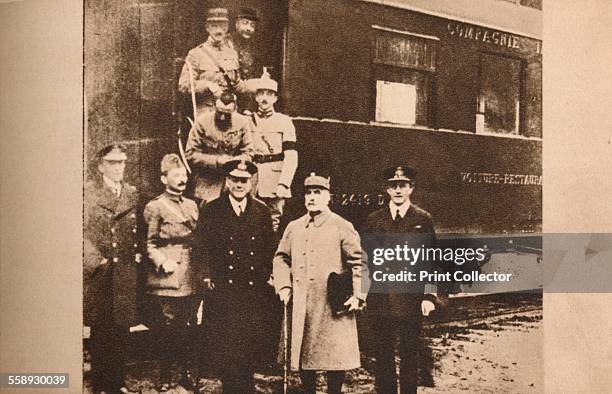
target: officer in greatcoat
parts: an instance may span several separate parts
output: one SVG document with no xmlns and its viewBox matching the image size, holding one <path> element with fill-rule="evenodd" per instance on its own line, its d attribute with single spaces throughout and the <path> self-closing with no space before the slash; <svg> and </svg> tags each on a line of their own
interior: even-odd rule
<svg viewBox="0 0 612 394">
<path fill-rule="evenodd" d="M 399 382 L 400 394 L 417 393 L 418 353 L 423 317 L 429 315 L 435 308 L 436 304 L 440 305 L 435 284 L 420 282 L 405 288 L 396 288 L 386 292 L 370 292 L 368 296 L 368 316 L 371 321 L 376 362 L 375 367 L 375 381 L 377 393 L 381 394 L 396 393 L 398 388 L 395 363 L 396 338 L 398 338 L 400 363 Z M 368 216 L 363 232 L 365 234 L 401 234 L 412 248 L 433 247 L 436 243 L 436 235 L 431 215 L 411 202 L 410 197 L 414 189 L 415 171 L 410 166 L 400 165 L 386 169 L 384 173 L 386 192 L 389 197 L 389 203 Z M 418 261 L 412 266 L 419 270 L 431 270 L 435 262 Z"/>
<path fill-rule="evenodd" d="M 236 112 L 236 96 L 226 91 L 215 101 L 215 111 L 201 114 L 190 131 L 186 147 L 186 158 L 194 171 L 195 183 L 195 191 L 194 196 L 201 202 L 208 202 L 219 197 L 224 185 L 225 177 L 223 170 L 223 165 L 232 160 L 250 160 L 252 156 L 252 133 L 250 129 L 249 121 L 247 117 Z"/>
<path fill-rule="evenodd" d="M 141 244 L 138 231 L 139 197 L 135 187 L 124 181 L 124 175 L 127 157 L 123 145 L 113 144 L 103 148 L 96 156 L 97 176 L 86 184 L 84 190 L 84 324 L 91 328 L 91 349 L 92 381 L 95 392 L 118 393 L 123 387 L 123 371 L 129 328 L 139 323 L 137 314 L 138 270 L 141 259 Z"/>
<path fill-rule="evenodd" d="M 313 173 L 304 180 L 306 214 L 287 225 L 274 258 L 274 284 L 280 299 L 286 304 L 292 299 L 290 366 L 294 370 L 300 370 L 305 393 L 315 394 L 316 370 L 327 370 L 328 393 L 341 393 L 345 371 L 360 367 L 360 356 L 355 311 L 362 309 L 367 295 L 367 284 L 362 284 L 362 276 L 367 277 L 367 267 L 363 258 L 359 235 L 352 224 L 331 211 L 328 205 L 330 200 L 330 181 L 326 177 Z M 328 298 L 328 276 L 334 272 L 340 274 L 348 272 L 352 279 L 352 295 L 345 303 L 349 313 L 338 315 L 332 312 Z"/>
<path fill-rule="evenodd" d="M 253 143 L 254 153 L 253 160 L 257 165 L 258 169 L 256 185 L 256 194 L 270 209 L 274 230 L 278 231 L 286 199 L 291 197 L 291 187 L 298 162 L 298 154 L 296 148 L 296 130 L 290 117 L 284 114 L 275 111 L 274 105 L 278 98 L 278 83 L 264 74 L 260 79 L 255 80 L 254 85 L 256 90 L 255 99 L 257 103 L 257 111 L 250 116 L 250 126 L 253 132 Z"/>
<path fill-rule="evenodd" d="M 228 191 L 202 208 L 199 219 L 194 249 L 194 260 L 201 264 L 202 279 L 211 290 L 205 295 L 203 322 L 204 347 L 202 351 L 204 364 L 217 373 L 223 384 L 223 393 L 245 394 L 254 392 L 253 375 L 255 367 L 262 363 L 261 356 L 266 353 L 267 336 L 270 330 L 266 323 L 272 310 L 273 290 L 267 283 L 272 270 L 273 244 L 273 234 L 271 221 L 267 207 L 250 196 L 252 175 L 258 170 L 253 163 L 241 159 L 224 164 Z"/>
<path fill-rule="evenodd" d="M 197 305 L 195 301 L 196 285 L 195 275 L 191 261 L 191 247 L 198 216 L 198 208 L 194 201 L 183 196 L 187 181 L 187 172 L 179 156 L 175 154 L 166 154 L 160 164 L 162 182 L 165 186 L 165 191 L 145 205 L 143 214 L 147 229 L 147 249 L 148 255 L 147 274 L 146 321 L 156 338 L 158 356 L 161 361 L 160 372 L 160 392 L 168 391 L 171 385 L 179 383 L 192 389 L 192 385 L 188 378 L 188 364 L 194 355 L 188 342 L 190 335 L 189 326 L 196 324 Z M 172 372 L 182 371 L 182 380 Z"/>
</svg>

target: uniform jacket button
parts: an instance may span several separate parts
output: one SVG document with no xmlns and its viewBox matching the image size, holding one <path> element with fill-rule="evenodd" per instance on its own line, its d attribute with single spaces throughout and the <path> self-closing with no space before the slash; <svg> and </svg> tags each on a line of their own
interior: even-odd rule
<svg viewBox="0 0 612 394">
<path fill-rule="evenodd" d="M 137 243 L 133 243 L 135 244 L 133 245 L 135 248 L 139 246 L 138 245 Z"/>
<path fill-rule="evenodd" d="M 250 269 L 253 271 L 254 270 L 254 266 L 250 266 Z"/>
<path fill-rule="evenodd" d="M 253 286 L 253 282 L 251 281 L 249 281 L 249 285 Z"/>
<path fill-rule="evenodd" d="M 116 263 L 117 262 L 120 260 L 116 257 L 115 257 L 111 260 Z"/>
<path fill-rule="evenodd" d="M 251 250 L 250 255 L 253 256 L 254 254 L 253 250 L 252 252 Z"/>
<path fill-rule="evenodd" d="M 114 229 L 116 228 L 111 228 L 111 233 L 113 233 L 114 234 L 116 230 Z"/>
<path fill-rule="evenodd" d="M 136 227 L 135 229 L 134 227 L 132 230 L 133 233 L 136 233 L 137 231 Z"/>
<path fill-rule="evenodd" d="M 231 265 L 230 264 L 228 268 L 231 270 L 233 270 L 234 267 Z"/>
<path fill-rule="evenodd" d="M 228 238 L 231 240 L 233 240 L 233 237 L 231 236 Z"/>
<path fill-rule="evenodd" d="M 255 240 L 255 236 L 253 236 L 252 235 L 251 240 Z"/>
<path fill-rule="evenodd" d="M 117 247 L 117 243 L 115 242 L 113 242 L 112 245 L 113 248 Z"/>
<path fill-rule="evenodd" d="M 234 253 L 234 251 L 233 250 L 229 250 L 228 254 L 229 252 L 229 255 L 233 255 Z"/>
<path fill-rule="evenodd" d="M 233 284 L 233 280 L 231 279 L 229 279 L 228 282 L 229 284 Z"/>
</svg>

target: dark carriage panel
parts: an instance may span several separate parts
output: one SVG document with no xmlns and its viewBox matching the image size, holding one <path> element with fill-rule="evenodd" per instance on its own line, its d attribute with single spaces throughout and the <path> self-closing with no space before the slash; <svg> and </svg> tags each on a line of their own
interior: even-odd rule
<svg viewBox="0 0 612 394">
<path fill-rule="evenodd" d="M 295 120 L 298 133 L 300 163 L 296 179 L 301 180 L 313 168 L 327 167 L 331 172 L 334 209 L 346 216 L 358 227 L 369 213 L 386 202 L 381 184 L 381 173 L 383 169 L 396 163 L 408 163 L 418 171 L 414 202 L 433 214 L 437 229 L 442 232 L 496 234 L 537 231 L 541 229 L 542 190 L 541 181 L 541 142 L 536 140 L 515 139 L 460 133 L 310 120 Z M 301 186 L 296 182 L 294 189 L 301 194 Z"/>
</svg>

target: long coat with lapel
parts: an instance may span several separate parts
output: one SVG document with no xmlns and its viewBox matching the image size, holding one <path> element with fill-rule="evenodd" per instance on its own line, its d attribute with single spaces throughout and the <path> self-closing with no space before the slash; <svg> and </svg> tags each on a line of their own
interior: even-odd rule
<svg viewBox="0 0 612 394">
<path fill-rule="evenodd" d="M 388 205 L 370 214 L 367 219 L 363 234 L 403 234 L 412 235 L 412 240 L 419 240 L 418 244 L 410 246 L 415 248 L 433 246 L 436 241 L 436 237 L 432 219 L 429 213 L 411 203 L 404 217 L 394 222 Z M 422 283 L 415 285 L 420 288 L 411 287 L 409 292 L 401 292 L 393 291 L 388 294 L 377 293 L 371 292 L 368 296 L 367 309 L 368 315 L 375 319 L 380 316 L 421 319 L 421 303 L 426 284 Z M 430 266 L 421 265 L 422 269 L 429 269 Z M 372 272 L 376 268 L 370 267 Z"/>
<path fill-rule="evenodd" d="M 221 197 L 205 205 L 201 210 L 196 231 L 192 260 L 200 278 L 211 278 L 215 286 L 213 290 L 207 293 L 204 300 L 203 325 L 205 340 L 205 355 L 212 366 L 222 371 L 231 368 L 252 368 L 259 364 L 260 356 L 266 352 L 263 348 L 271 329 L 265 325 L 272 311 L 273 290 L 267 282 L 272 271 L 273 243 L 273 233 L 270 215 L 266 205 L 248 196 L 245 212 L 241 216 L 237 216 L 230 203 L 228 194 L 223 193 Z"/>
<path fill-rule="evenodd" d="M 91 182 L 85 184 L 84 202 L 84 325 L 94 326 L 114 324 L 123 327 L 129 327 L 138 324 L 138 303 L 139 281 L 138 266 L 141 258 L 142 244 L 139 239 L 138 222 L 139 197 L 136 188 L 126 183 L 122 183 L 122 190 L 119 198 L 102 182 Z"/>
<path fill-rule="evenodd" d="M 312 222 L 308 214 L 292 222 L 287 226 L 274 258 L 274 279 L 276 291 L 286 288 L 292 289 L 293 299 L 291 334 L 291 367 L 294 371 L 300 368 L 312 370 L 346 370 L 360 367 L 360 358 L 355 314 L 335 316 L 329 306 L 327 294 L 327 281 L 330 273 L 352 272 L 353 286 L 353 293 L 363 299 L 367 293 L 367 285 L 362 285 L 362 275 L 368 271 L 363 258 L 359 235 L 352 224 L 331 211 L 320 213 Z"/>
</svg>

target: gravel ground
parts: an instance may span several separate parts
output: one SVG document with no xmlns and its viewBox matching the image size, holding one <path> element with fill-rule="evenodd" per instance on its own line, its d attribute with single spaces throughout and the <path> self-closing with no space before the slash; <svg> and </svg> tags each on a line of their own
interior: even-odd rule
<svg viewBox="0 0 612 394">
<path fill-rule="evenodd" d="M 473 392 L 484 393 L 543 393 L 542 308 L 532 308 L 527 310 L 498 315 L 437 324 L 425 327 L 424 350 L 422 364 L 429 367 L 421 371 L 421 386 L 418 392 L 427 393 Z M 160 372 L 155 361 L 141 360 L 129 364 L 127 384 L 132 393 L 156 393 L 155 385 Z M 348 373 L 344 388 L 345 393 L 363 394 L 374 393 L 374 381 L 372 372 L 373 359 L 363 356 L 363 367 Z M 267 374 L 255 374 L 257 393 L 282 393 L 282 370 Z M 202 393 L 221 393 L 221 384 L 216 378 L 201 379 Z M 290 393 L 299 393 L 299 377 L 293 373 L 290 377 Z M 324 377 L 319 375 L 318 389 L 321 394 L 326 392 Z M 189 392 L 178 386 L 167 393 L 174 394 L 184 394 Z M 84 392 L 89 392 L 87 379 Z M 89 368 L 86 361 L 85 372 Z"/>
</svg>

